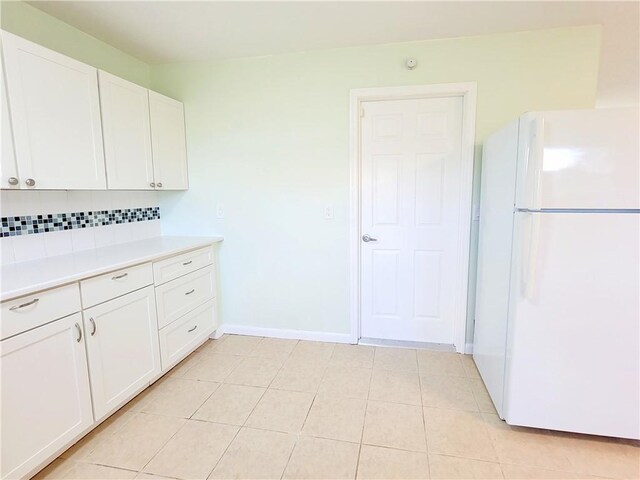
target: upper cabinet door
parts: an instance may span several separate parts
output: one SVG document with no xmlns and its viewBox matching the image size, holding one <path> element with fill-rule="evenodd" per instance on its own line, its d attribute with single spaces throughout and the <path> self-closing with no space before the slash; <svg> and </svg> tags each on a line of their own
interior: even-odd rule
<svg viewBox="0 0 640 480">
<path fill-rule="evenodd" d="M 20 188 L 20 184 L 17 169 L 11 124 L 10 122 L 8 101 L 6 93 L 6 83 L 4 73 L 4 67 L 1 61 L 2 69 L 0 72 L 1 108 L 1 121 L 0 178 L 0 188 L 5 189 L 16 189 Z"/>
<path fill-rule="evenodd" d="M 97 74 L 95 68 L 8 33 L 2 32 L 4 58 L 8 87 L 8 93 L 18 169 L 22 188 L 51 189 L 106 189 L 106 184 Z"/>
<path fill-rule="evenodd" d="M 108 189 L 153 189 L 154 187 L 148 90 L 144 88 L 103 71 L 98 71 L 99 81 L 106 168 Z"/>
<path fill-rule="evenodd" d="M 157 189 L 164 190 L 183 190 L 188 189 L 188 182 L 186 148 L 184 114 L 183 103 L 152 91 L 149 91 L 151 130 L 153 154 L 154 176 Z"/>
</svg>

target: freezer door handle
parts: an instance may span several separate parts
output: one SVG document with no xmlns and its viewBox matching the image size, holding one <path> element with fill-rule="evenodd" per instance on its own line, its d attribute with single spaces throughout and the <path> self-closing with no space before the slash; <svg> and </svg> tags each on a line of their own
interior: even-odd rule
<svg viewBox="0 0 640 480">
<path fill-rule="evenodd" d="M 542 168 L 544 149 L 544 137 L 545 123 L 543 118 L 536 118 L 531 122 L 529 139 L 526 159 L 526 201 L 532 210 L 539 210 L 541 206 Z"/>
<path fill-rule="evenodd" d="M 542 215 L 539 213 L 530 213 L 526 212 L 524 221 L 525 222 L 525 234 L 523 237 L 526 243 L 526 249 L 522 257 L 521 282 L 522 292 L 525 298 L 533 298 L 534 294 L 539 238 L 540 223 Z"/>
</svg>

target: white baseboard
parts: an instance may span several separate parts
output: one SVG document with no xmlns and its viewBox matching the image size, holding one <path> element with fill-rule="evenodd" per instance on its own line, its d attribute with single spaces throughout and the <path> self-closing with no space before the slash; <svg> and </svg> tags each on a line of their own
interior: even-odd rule
<svg viewBox="0 0 640 480">
<path fill-rule="evenodd" d="M 216 330 L 214 338 L 218 338 L 223 334 L 234 334 L 266 337 L 304 340 L 328 342 L 341 343 L 354 343 L 350 334 L 345 334 L 326 332 L 321 332 L 301 330 L 269 328 L 240 325 L 223 324 Z"/>
<path fill-rule="evenodd" d="M 473 354 L 473 344 L 471 343 L 467 343 L 465 346 L 465 354 Z"/>
</svg>

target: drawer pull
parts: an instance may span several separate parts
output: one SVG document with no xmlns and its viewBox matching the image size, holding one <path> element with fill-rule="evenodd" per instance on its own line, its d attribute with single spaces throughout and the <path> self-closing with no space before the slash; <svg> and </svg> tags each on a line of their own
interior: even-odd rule
<svg viewBox="0 0 640 480">
<path fill-rule="evenodd" d="M 185 266 L 189 265 L 194 261 L 190 260 L 188 261 L 183 263 L 183 266 Z"/>
<path fill-rule="evenodd" d="M 96 324 L 92 316 L 89 320 L 92 326 L 92 330 L 90 334 L 92 336 L 94 336 L 96 332 L 97 328 Z"/>
<path fill-rule="evenodd" d="M 192 332 L 197 329 L 197 325 L 194 326 L 194 327 L 188 330 L 188 332 Z"/>
<path fill-rule="evenodd" d="M 128 276 L 128 273 L 124 272 L 126 273 L 123 273 L 123 274 L 112 277 L 112 280 L 117 280 Z"/>
<path fill-rule="evenodd" d="M 189 295 L 195 292 L 195 289 L 194 289 L 190 290 L 191 291 L 185 293 L 185 295 Z"/>
<path fill-rule="evenodd" d="M 82 339 L 82 330 L 79 324 L 77 323 L 75 323 L 75 327 L 77 330 L 78 336 L 76 339 L 77 342 L 79 343 Z"/>
<path fill-rule="evenodd" d="M 36 298 L 32 300 L 23 304 L 17 305 L 10 307 L 10 311 L 14 311 L 17 310 L 36 304 L 39 300 L 39 298 Z"/>
</svg>

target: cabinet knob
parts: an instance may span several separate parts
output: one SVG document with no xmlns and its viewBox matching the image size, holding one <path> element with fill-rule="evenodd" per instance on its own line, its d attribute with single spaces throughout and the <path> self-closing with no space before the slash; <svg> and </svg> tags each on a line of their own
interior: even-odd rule
<svg viewBox="0 0 640 480">
<path fill-rule="evenodd" d="M 160 182 L 158 182 L 157 185 L 159 188 L 162 188 L 163 184 Z"/>
<path fill-rule="evenodd" d="M 35 186 L 35 180 L 31 178 L 28 178 L 25 182 L 27 186 Z"/>
<path fill-rule="evenodd" d="M 18 185 L 19 181 L 18 178 L 14 177 L 9 177 L 8 180 L 8 184 L 12 186 Z"/>
<path fill-rule="evenodd" d="M 150 185 L 152 188 L 155 188 L 156 184 L 153 182 L 151 182 Z"/>
</svg>

